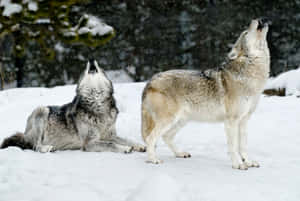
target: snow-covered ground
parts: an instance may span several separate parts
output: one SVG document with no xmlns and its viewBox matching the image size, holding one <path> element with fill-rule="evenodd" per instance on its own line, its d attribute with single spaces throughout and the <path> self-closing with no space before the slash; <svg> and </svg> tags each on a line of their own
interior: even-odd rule
<svg viewBox="0 0 300 201">
<path fill-rule="evenodd" d="M 28 150 L 24 151 L 13 147 L 0 151 L 0 201 L 156 201 L 283 201 L 300 201 L 300 99 L 293 96 L 287 97 L 262 97 L 260 103 L 249 124 L 249 151 L 251 156 L 261 164 L 261 168 L 251 168 L 246 171 L 235 170 L 231 168 L 231 164 L 227 152 L 225 135 L 222 124 L 209 124 L 191 123 L 181 130 L 176 138 L 176 142 L 180 148 L 191 153 L 193 158 L 185 159 L 176 159 L 169 150 L 164 143 L 160 142 L 157 147 L 158 155 L 165 162 L 160 165 L 156 165 L 145 163 L 146 157 L 145 153 L 118 154 L 114 153 L 92 153 L 77 151 L 65 151 L 43 154 Z M 0 92 L 0 141 L 16 131 L 24 131 L 26 119 L 33 109 L 40 105 L 60 105 L 72 100 L 75 92 L 75 86 L 65 86 L 51 89 L 41 88 L 12 89 Z M 115 94 L 120 112 L 117 123 L 118 134 L 142 143 L 140 132 L 140 109 L 141 93 L 144 83 L 131 83 L 129 84 L 115 84 Z"/>
<path fill-rule="evenodd" d="M 133 82 L 133 79 L 129 76 L 127 72 L 122 69 L 120 70 L 111 70 L 105 71 L 108 78 L 114 83 L 126 83 Z"/>
</svg>

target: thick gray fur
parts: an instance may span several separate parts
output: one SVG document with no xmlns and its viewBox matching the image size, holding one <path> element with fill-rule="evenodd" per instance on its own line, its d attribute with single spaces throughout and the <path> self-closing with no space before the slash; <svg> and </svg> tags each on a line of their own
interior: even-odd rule
<svg viewBox="0 0 300 201">
<path fill-rule="evenodd" d="M 23 148 L 31 148 L 37 151 L 46 152 L 60 150 L 73 150 L 80 149 L 85 151 L 98 152 L 106 151 L 130 153 L 132 150 L 139 151 L 146 151 L 144 146 L 122 138 L 117 135 L 115 125 L 118 112 L 113 94 L 113 87 L 111 82 L 107 77 L 102 69 L 98 67 L 97 61 L 92 62 L 88 62 L 87 66 L 79 81 L 76 91 L 76 95 L 71 103 L 66 104 L 62 106 L 54 106 L 40 107 L 34 110 L 28 119 L 26 129 L 24 135 L 19 133 L 4 140 L 2 144 L 1 148 L 5 148 L 9 146 L 17 146 Z M 22 146 L 26 143 L 32 146 Z"/>
</svg>

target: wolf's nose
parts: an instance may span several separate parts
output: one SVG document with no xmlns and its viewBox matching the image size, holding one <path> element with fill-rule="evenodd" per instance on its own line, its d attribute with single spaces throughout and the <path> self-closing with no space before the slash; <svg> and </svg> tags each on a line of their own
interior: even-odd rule
<svg viewBox="0 0 300 201">
<path fill-rule="evenodd" d="M 258 19 L 259 24 L 263 25 L 266 24 L 270 25 L 271 24 L 271 20 L 269 18 L 265 17 L 262 17 Z"/>
</svg>

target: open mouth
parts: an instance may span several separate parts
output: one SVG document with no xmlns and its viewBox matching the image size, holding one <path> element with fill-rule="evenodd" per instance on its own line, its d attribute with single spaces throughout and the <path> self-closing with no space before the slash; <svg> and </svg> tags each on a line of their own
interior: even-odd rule
<svg viewBox="0 0 300 201">
<path fill-rule="evenodd" d="M 268 25 L 268 20 L 264 18 L 260 18 L 259 20 L 258 18 L 258 25 L 257 30 L 261 31 L 264 27 Z"/>
<path fill-rule="evenodd" d="M 265 24 L 263 24 L 261 19 L 258 20 L 258 25 L 257 30 L 261 31 L 263 29 L 264 25 Z"/>
<path fill-rule="evenodd" d="M 90 62 L 90 67 L 88 72 L 89 74 L 93 74 L 98 73 L 98 71 L 94 63 L 95 62 Z"/>
</svg>

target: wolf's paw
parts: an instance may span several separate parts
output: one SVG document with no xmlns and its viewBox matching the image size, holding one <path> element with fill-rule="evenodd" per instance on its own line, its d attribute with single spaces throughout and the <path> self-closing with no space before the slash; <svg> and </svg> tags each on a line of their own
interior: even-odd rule
<svg viewBox="0 0 300 201">
<path fill-rule="evenodd" d="M 132 153 L 132 151 L 135 149 L 132 147 L 127 147 L 129 148 L 125 148 L 124 152 L 125 154 Z"/>
<path fill-rule="evenodd" d="M 191 156 L 191 154 L 187 152 L 178 152 L 180 153 L 176 153 L 176 157 L 181 158 L 190 158 Z"/>
<path fill-rule="evenodd" d="M 139 152 L 146 152 L 146 146 L 142 145 L 135 145 L 134 147 L 133 145 L 133 150 Z"/>
<path fill-rule="evenodd" d="M 52 151 L 53 147 L 54 146 L 48 145 L 43 145 L 38 147 L 38 151 L 42 153 L 47 153 Z"/>
<path fill-rule="evenodd" d="M 246 164 L 242 163 L 242 164 L 233 165 L 232 168 L 235 169 L 244 170 L 248 170 L 248 166 Z"/>
<path fill-rule="evenodd" d="M 244 161 L 244 164 L 248 166 L 246 167 L 258 167 L 256 168 L 260 167 L 259 163 L 255 161 L 249 160 L 251 161 Z"/>
<path fill-rule="evenodd" d="M 148 163 L 159 164 L 163 163 L 163 161 L 156 158 L 154 159 L 149 159 L 145 162 Z"/>
</svg>

